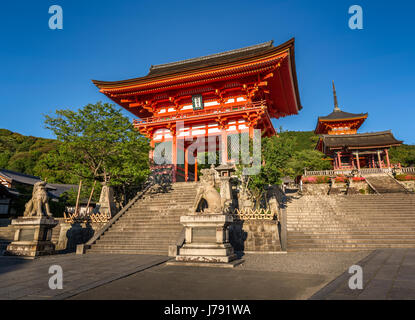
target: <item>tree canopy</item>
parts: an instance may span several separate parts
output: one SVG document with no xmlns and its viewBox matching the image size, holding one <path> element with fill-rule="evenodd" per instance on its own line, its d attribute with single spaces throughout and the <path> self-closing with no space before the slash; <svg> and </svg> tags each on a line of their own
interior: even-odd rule
<svg viewBox="0 0 415 320">
<path fill-rule="evenodd" d="M 62 180 L 73 183 L 80 179 L 90 184 L 95 180 L 112 186 L 124 188 L 135 187 L 145 180 L 149 172 L 149 163 L 148 159 L 149 145 L 148 139 L 142 136 L 136 131 L 127 117 L 123 115 L 121 109 L 117 108 L 110 104 L 99 102 L 95 104 L 89 104 L 77 111 L 69 110 L 57 110 L 53 116 L 45 115 L 45 127 L 53 131 L 59 142 L 56 149 L 40 160 L 39 169 L 44 176 L 53 176 L 53 180 Z"/>
</svg>

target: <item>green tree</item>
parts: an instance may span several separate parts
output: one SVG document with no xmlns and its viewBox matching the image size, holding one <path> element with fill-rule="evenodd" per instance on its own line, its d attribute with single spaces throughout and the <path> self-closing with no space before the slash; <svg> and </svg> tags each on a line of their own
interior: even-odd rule
<svg viewBox="0 0 415 320">
<path fill-rule="evenodd" d="M 395 164 L 400 163 L 401 165 L 406 167 L 411 166 L 415 166 L 415 146 L 413 145 L 407 145 L 403 144 L 403 145 L 395 147 L 392 147 L 389 152 L 390 159 L 391 163 Z"/>
<path fill-rule="evenodd" d="M 262 138 L 261 143 L 261 168 L 257 175 L 242 177 L 242 170 L 247 165 L 239 165 L 236 173 L 240 176 L 254 198 L 256 207 L 260 204 L 269 185 L 281 184 L 283 177 L 288 176 L 294 178 L 303 173 L 304 167 L 308 170 L 320 170 L 329 169 L 331 165 L 330 161 L 324 158 L 324 154 L 314 149 L 317 141 L 316 136 L 311 132 L 293 132 L 283 131 L 280 127 L 280 132 L 278 136 Z"/>
<path fill-rule="evenodd" d="M 91 186 L 94 180 L 116 187 L 117 194 L 120 201 L 125 202 L 127 195 L 127 189 L 137 187 L 145 180 L 149 172 L 148 154 L 149 150 L 148 139 L 140 135 L 134 128 L 128 118 L 123 115 L 121 110 L 110 104 L 99 102 L 95 104 L 89 104 L 77 111 L 67 110 L 57 110 L 54 116 L 45 116 L 45 127 L 53 131 L 59 142 L 56 151 L 50 153 L 42 161 L 36 169 L 45 173 L 53 173 L 54 179 L 69 181 L 76 184 L 76 180 L 81 179 Z"/>
<path fill-rule="evenodd" d="M 296 151 L 293 156 L 288 162 L 287 165 L 290 169 L 293 174 L 290 174 L 291 177 L 295 177 L 304 173 L 304 169 L 309 170 L 328 170 L 332 168 L 331 160 L 326 158 L 324 154 L 317 150 L 302 150 L 300 151 Z"/>
</svg>

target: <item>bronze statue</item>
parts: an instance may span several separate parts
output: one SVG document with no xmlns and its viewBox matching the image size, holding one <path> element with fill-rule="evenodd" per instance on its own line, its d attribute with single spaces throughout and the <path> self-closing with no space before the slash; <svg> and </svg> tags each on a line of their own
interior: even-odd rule
<svg viewBox="0 0 415 320">
<path fill-rule="evenodd" d="M 42 181 L 35 183 L 32 194 L 32 198 L 27 202 L 25 206 L 24 217 L 40 217 L 45 216 L 52 217 L 49 206 L 48 201 L 48 197 L 46 189 L 46 181 Z"/>
</svg>

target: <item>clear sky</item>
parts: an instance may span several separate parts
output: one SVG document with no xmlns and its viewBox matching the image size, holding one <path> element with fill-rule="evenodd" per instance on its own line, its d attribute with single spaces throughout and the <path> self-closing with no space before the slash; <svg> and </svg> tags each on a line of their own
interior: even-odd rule
<svg viewBox="0 0 415 320">
<path fill-rule="evenodd" d="M 415 1 L 338 0 L 324 1 L 265 1 L 261 0 L 237 1 L 194 1 L 72 0 L 22 0 L 17 1 L 2 1 L 0 9 L 0 105 L 1 109 L 0 126 L 26 135 L 53 137 L 49 131 L 43 128 L 43 114 L 51 113 L 58 108 L 77 108 L 98 101 L 110 101 L 91 83 L 91 79 L 106 80 L 119 80 L 146 75 L 150 65 L 181 60 L 257 44 L 273 39 L 276 46 L 295 36 L 296 63 L 300 95 L 303 108 L 298 115 L 272 121 L 275 127 L 283 126 L 286 130 L 314 130 L 317 118 L 331 113 L 333 106 L 331 79 L 335 81 L 340 106 L 344 111 L 356 113 L 369 112 L 368 118 L 359 132 L 392 130 L 396 138 L 415 145 L 415 40 Z M 60 5 L 63 10 L 63 30 L 50 30 L 48 26 L 49 15 L 48 10 L 50 5 Z M 351 30 L 348 25 L 350 5 L 359 4 L 363 9 L 363 30 Z"/>
</svg>

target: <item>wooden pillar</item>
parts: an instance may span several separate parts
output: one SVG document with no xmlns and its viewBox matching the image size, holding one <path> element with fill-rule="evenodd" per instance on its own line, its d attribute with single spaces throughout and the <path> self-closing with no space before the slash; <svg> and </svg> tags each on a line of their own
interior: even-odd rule
<svg viewBox="0 0 415 320">
<path fill-rule="evenodd" d="M 356 151 L 356 157 L 357 167 L 359 171 L 360 169 L 360 161 L 358 151 Z"/>
<path fill-rule="evenodd" d="M 338 152 L 337 155 L 338 165 L 338 169 L 342 169 L 341 156 L 341 152 Z"/>
<path fill-rule="evenodd" d="M 184 158 L 185 174 L 185 180 L 187 183 L 188 179 L 188 160 L 187 162 L 188 158 L 188 148 L 185 148 Z"/>
<path fill-rule="evenodd" d="M 151 135 L 150 140 L 151 138 L 150 142 L 151 150 L 149 152 L 149 156 L 150 160 L 153 160 L 154 156 L 154 151 L 155 143 L 153 139 L 153 135 Z"/>
<path fill-rule="evenodd" d="M 173 176 L 172 178 L 173 182 L 176 182 L 177 164 L 177 138 L 176 129 L 174 128 L 171 132 L 173 137 L 172 146 L 172 154 Z"/>
<path fill-rule="evenodd" d="M 221 162 L 222 164 L 226 164 L 228 160 L 227 140 L 227 134 L 225 128 L 221 129 Z"/>
<path fill-rule="evenodd" d="M 195 168 L 194 177 L 195 175 L 194 181 L 197 181 L 198 177 L 198 173 L 197 172 L 198 168 L 197 155 L 195 158 Z"/>
<path fill-rule="evenodd" d="M 380 150 L 377 150 L 378 160 L 379 169 L 380 168 L 382 168 L 382 166 L 380 154 Z"/>
<path fill-rule="evenodd" d="M 390 168 L 391 166 L 390 167 L 390 162 L 388 153 L 388 149 L 385 149 L 386 158 L 387 162 L 387 167 Z"/>
</svg>

